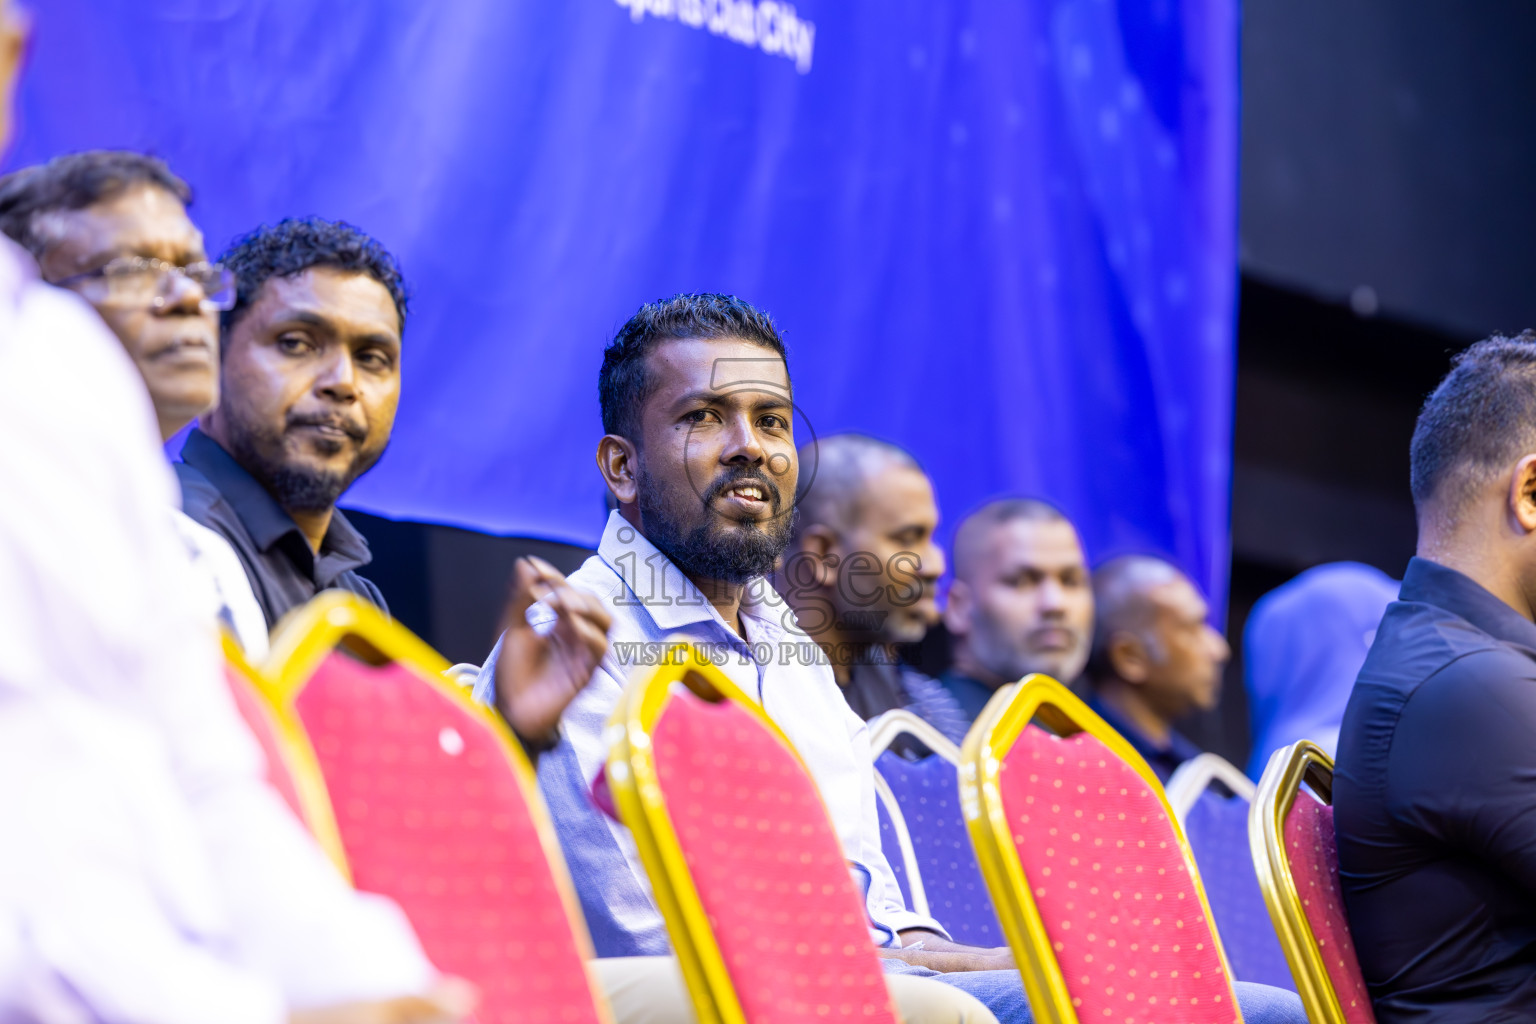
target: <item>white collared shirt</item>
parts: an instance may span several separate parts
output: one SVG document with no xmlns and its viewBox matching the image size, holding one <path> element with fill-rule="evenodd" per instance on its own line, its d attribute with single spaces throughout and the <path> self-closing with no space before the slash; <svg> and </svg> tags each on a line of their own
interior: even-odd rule
<svg viewBox="0 0 1536 1024">
<path fill-rule="evenodd" d="M 141 378 L 117 341 L 75 295 L 40 284 L 28 256 L 0 240 L 0 835 L 0 1018 L 275 1024 L 292 1008 L 423 992 L 434 974 L 395 905 L 352 892 L 263 777 L 260 749 L 241 721 L 224 682 L 206 579 L 199 579 L 167 511 L 180 500 Z"/>
<path fill-rule="evenodd" d="M 935 920 L 907 910 L 881 846 L 866 725 L 848 706 L 820 649 L 798 625 L 786 602 L 765 579 L 749 583 L 739 612 L 745 635 L 739 637 L 690 581 L 618 512 L 611 513 L 597 553 L 568 578 L 572 585 L 599 596 L 613 616 L 609 652 L 586 689 L 573 700 L 562 721 L 563 741 L 539 760 L 540 778 L 599 956 L 660 955 L 670 947 L 629 831 L 597 810 L 588 793 L 609 752 L 604 728 L 633 669 L 670 638 L 684 638 L 725 654 L 721 668 L 743 691 L 752 695 L 796 747 L 821 792 L 848 860 L 868 874 L 867 908 L 878 941 L 896 945 L 895 933 L 912 927 L 944 932 Z M 500 640 L 476 682 L 475 695 L 483 701 L 494 702 L 495 667 Z M 538 628 L 554 619 L 544 606 L 535 606 L 528 618 Z"/>
</svg>

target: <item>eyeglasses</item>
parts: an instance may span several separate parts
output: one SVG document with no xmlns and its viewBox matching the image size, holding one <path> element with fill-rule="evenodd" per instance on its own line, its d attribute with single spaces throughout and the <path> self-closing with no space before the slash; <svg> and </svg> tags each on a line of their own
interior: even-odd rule
<svg viewBox="0 0 1536 1024">
<path fill-rule="evenodd" d="M 149 257 L 126 256 L 112 260 L 100 268 L 57 281 L 56 285 L 75 289 L 92 302 L 107 305 L 148 305 L 156 310 L 163 309 L 170 302 L 179 277 L 196 285 L 204 292 L 203 305 L 222 312 L 233 307 L 236 295 L 234 275 L 222 265 L 204 262 L 180 266 Z"/>
</svg>

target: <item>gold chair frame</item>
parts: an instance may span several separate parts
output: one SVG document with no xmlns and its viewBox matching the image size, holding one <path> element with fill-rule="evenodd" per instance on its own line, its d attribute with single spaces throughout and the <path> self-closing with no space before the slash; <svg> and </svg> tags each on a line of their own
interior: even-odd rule
<svg viewBox="0 0 1536 1024">
<path fill-rule="evenodd" d="M 1036 718 L 1061 737 L 1086 731 L 1141 776 L 1158 798 L 1173 831 L 1207 922 L 1230 989 L 1233 977 L 1191 849 L 1155 773 L 1129 743 L 1062 683 L 1036 673 L 994 694 L 966 736 L 959 766 L 961 804 L 982 872 L 1020 971 L 1030 1005 L 1039 1024 L 1079 1024 L 1072 997 L 1017 851 L 1002 800 L 999 776 L 1003 761 L 1024 729 Z M 1233 992 L 1233 1012 L 1242 1018 Z"/>
<path fill-rule="evenodd" d="M 1249 812 L 1250 849 L 1263 896 L 1309 1020 L 1316 1024 L 1345 1024 L 1346 1018 L 1297 890 L 1284 839 L 1284 824 L 1305 782 L 1324 804 L 1332 805 L 1333 761 L 1321 747 L 1305 739 L 1276 750 L 1268 761 Z"/>
</svg>

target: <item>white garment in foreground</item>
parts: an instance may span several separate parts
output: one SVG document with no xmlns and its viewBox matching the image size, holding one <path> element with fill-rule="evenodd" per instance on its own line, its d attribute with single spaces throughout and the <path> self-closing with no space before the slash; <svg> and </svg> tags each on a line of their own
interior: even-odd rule
<svg viewBox="0 0 1536 1024">
<path fill-rule="evenodd" d="M 199 580 L 166 509 L 179 503 L 142 381 L 118 343 L 75 296 L 37 283 L 28 257 L 0 242 L 0 593 L 0 1020 L 85 1019 L 133 1022 L 276 1022 L 288 1009 L 422 992 L 433 973 L 395 905 L 351 891 L 261 776 L 261 756 L 222 681 L 216 626 L 208 613 L 206 580 Z"/>
</svg>

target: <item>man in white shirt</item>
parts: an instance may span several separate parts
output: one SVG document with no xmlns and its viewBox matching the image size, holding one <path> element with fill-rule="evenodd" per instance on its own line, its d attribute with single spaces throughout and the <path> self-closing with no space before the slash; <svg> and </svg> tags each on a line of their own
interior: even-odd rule
<svg viewBox="0 0 1536 1024">
<path fill-rule="evenodd" d="M 207 260 L 202 234 L 188 216 L 191 189 L 157 158 L 126 151 L 92 151 L 68 155 L 0 177 L 0 230 L 33 254 L 46 281 L 74 290 L 92 304 L 132 359 L 148 390 L 162 441 L 168 441 L 196 417 L 209 411 L 219 400 L 219 313 L 234 301 L 232 275 Z M 209 598 L 250 659 L 259 662 L 269 649 L 266 622 L 237 556 L 222 537 L 181 513 L 179 500 L 172 515 L 177 529 L 198 566 L 199 576 L 213 587 Z"/>
<path fill-rule="evenodd" d="M 665 933 L 628 831 L 593 810 L 588 790 L 607 754 L 603 727 L 636 661 L 666 637 L 681 635 L 730 653 L 723 670 L 758 700 L 799 751 L 823 795 L 848 859 L 869 877 L 866 903 L 874 937 L 890 972 L 928 975 L 975 994 L 1002 1021 L 1028 1020 L 1027 1004 L 1009 952 L 953 944 L 935 920 L 908 910 L 880 846 L 866 727 L 842 696 L 825 658 L 766 579 L 790 539 L 798 466 L 791 425 L 793 409 L 782 341 L 768 316 L 734 297 L 691 294 L 646 307 L 627 323 L 607 350 L 599 386 L 606 434 L 598 444 L 598 466 L 620 506 L 611 516 L 597 555 L 569 577 L 572 585 L 597 596 L 612 615 L 611 652 L 562 720 L 566 741 L 541 759 L 540 776 L 600 958 L 660 955 L 669 951 Z M 481 700 L 493 700 L 502 647 L 499 643 L 476 685 Z"/>
</svg>

